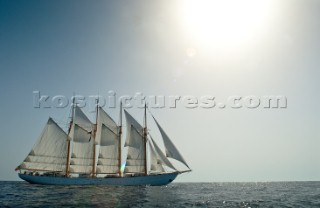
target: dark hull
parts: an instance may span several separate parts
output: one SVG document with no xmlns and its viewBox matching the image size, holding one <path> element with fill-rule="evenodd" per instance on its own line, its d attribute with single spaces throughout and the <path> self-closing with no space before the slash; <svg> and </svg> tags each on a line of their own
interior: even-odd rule
<svg viewBox="0 0 320 208">
<path fill-rule="evenodd" d="M 65 177 L 43 176 L 36 176 L 18 173 L 19 177 L 24 180 L 30 183 L 36 184 L 51 185 L 104 185 L 127 186 L 135 186 L 146 185 L 157 186 L 166 185 L 170 183 L 177 177 L 178 173 L 170 173 L 155 175 L 142 176 L 122 177 L 98 178 L 71 178 Z"/>
</svg>

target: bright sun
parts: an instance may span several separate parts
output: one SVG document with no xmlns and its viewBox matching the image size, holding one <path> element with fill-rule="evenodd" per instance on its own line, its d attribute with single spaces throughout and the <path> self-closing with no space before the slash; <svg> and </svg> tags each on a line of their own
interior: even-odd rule
<svg viewBox="0 0 320 208">
<path fill-rule="evenodd" d="M 272 12 L 272 0 L 184 0 L 183 15 L 183 21 L 188 34 L 204 44 L 224 44 L 231 45 L 240 44 L 264 31 Z"/>
</svg>

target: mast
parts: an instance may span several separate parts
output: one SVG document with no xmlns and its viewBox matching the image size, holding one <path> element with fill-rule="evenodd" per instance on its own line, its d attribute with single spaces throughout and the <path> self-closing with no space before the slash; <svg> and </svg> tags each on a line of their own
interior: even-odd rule
<svg viewBox="0 0 320 208">
<path fill-rule="evenodd" d="M 66 166 L 66 170 L 65 177 L 68 177 L 69 175 L 70 159 L 70 152 L 71 140 L 69 138 L 69 134 L 70 134 L 73 123 L 74 115 L 75 98 L 76 97 L 73 97 L 72 106 L 72 111 L 71 120 L 69 126 L 67 137 L 68 147 L 67 159 Z"/>
<path fill-rule="evenodd" d="M 96 123 L 94 127 L 93 143 L 93 158 L 92 173 L 92 177 L 95 177 L 96 175 L 95 165 L 96 161 L 96 145 L 95 143 L 97 130 L 98 120 L 98 107 L 99 97 L 96 101 Z"/>
<path fill-rule="evenodd" d="M 147 106 L 145 102 L 144 117 L 144 130 L 143 128 L 144 132 L 143 130 L 144 146 L 145 159 L 144 163 L 145 175 L 149 174 L 147 172 L 147 121 L 146 110 Z"/>
<path fill-rule="evenodd" d="M 120 122 L 119 127 L 119 140 L 118 155 L 119 162 L 118 166 L 119 168 L 119 173 L 120 177 L 122 177 L 121 168 L 121 159 L 122 161 L 121 147 L 122 143 L 121 145 L 122 133 L 122 102 L 120 102 L 120 115 L 119 124 Z"/>
</svg>

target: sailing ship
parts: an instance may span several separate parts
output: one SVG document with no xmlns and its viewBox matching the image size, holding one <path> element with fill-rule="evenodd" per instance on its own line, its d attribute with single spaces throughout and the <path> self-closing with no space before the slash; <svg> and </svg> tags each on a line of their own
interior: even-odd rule
<svg viewBox="0 0 320 208">
<path fill-rule="evenodd" d="M 49 118 L 45 127 L 38 140 L 23 162 L 16 169 L 20 178 L 30 183 L 52 185 L 83 185 L 87 184 L 106 185 L 134 186 L 139 185 L 149 185 L 156 186 L 170 184 L 180 173 L 190 172 L 191 170 L 183 157 L 153 115 L 152 116 L 160 132 L 165 150 L 165 154 L 152 137 L 147 127 L 147 107 L 145 104 L 144 113 L 144 124 L 143 126 L 137 121 L 125 110 L 122 110 L 122 105 L 120 102 L 120 118 L 118 124 L 96 103 L 96 121 L 94 125 L 81 109 L 73 101 L 71 119 L 67 133 L 51 118 Z M 126 136 L 124 146 L 122 143 L 122 112 L 124 111 L 126 121 Z M 178 170 L 172 162 L 172 159 L 182 164 L 188 169 L 184 170 Z M 126 159 L 122 161 L 123 154 Z"/>
</svg>

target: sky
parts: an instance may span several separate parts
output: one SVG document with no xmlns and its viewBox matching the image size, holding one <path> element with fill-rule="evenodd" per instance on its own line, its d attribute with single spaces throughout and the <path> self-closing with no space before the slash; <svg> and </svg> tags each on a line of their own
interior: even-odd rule
<svg viewBox="0 0 320 208">
<path fill-rule="evenodd" d="M 320 180 L 320 138 L 318 109 L 320 101 L 317 89 L 319 89 L 320 15 L 320 0 L 276 0 L 264 1 L 242 0 L 213 1 L 205 0 L 123 1 L 90 1 L 78 0 L 36 1 L 0 0 L 0 127 L 2 144 L 0 148 L 0 180 L 19 180 L 14 170 L 24 159 L 38 138 L 49 116 L 65 129 L 71 108 L 44 107 L 34 108 L 34 90 L 49 96 L 63 95 L 70 99 L 73 94 L 86 96 L 97 95 L 108 98 L 108 91 L 115 91 L 117 98 L 124 95 L 132 96 L 140 92 L 147 96 L 192 96 L 198 98 L 208 95 L 214 97 L 217 105 L 210 108 L 197 107 L 188 109 L 185 100 L 177 101 L 176 108 L 170 108 L 168 102 L 164 108 L 149 108 L 176 145 L 192 169 L 191 173 L 180 175 L 176 182 L 262 181 L 311 181 Z M 225 103 L 232 96 L 262 98 L 269 95 L 284 96 L 287 100 L 286 108 L 247 107 L 248 103 L 242 103 L 242 108 L 232 108 L 228 103 L 224 109 L 219 107 L 218 103 Z M 134 106 L 127 110 L 142 122 L 142 110 Z M 118 109 L 105 106 L 105 110 L 118 121 Z M 87 106 L 83 109 L 93 121 L 94 115 Z"/>
</svg>

